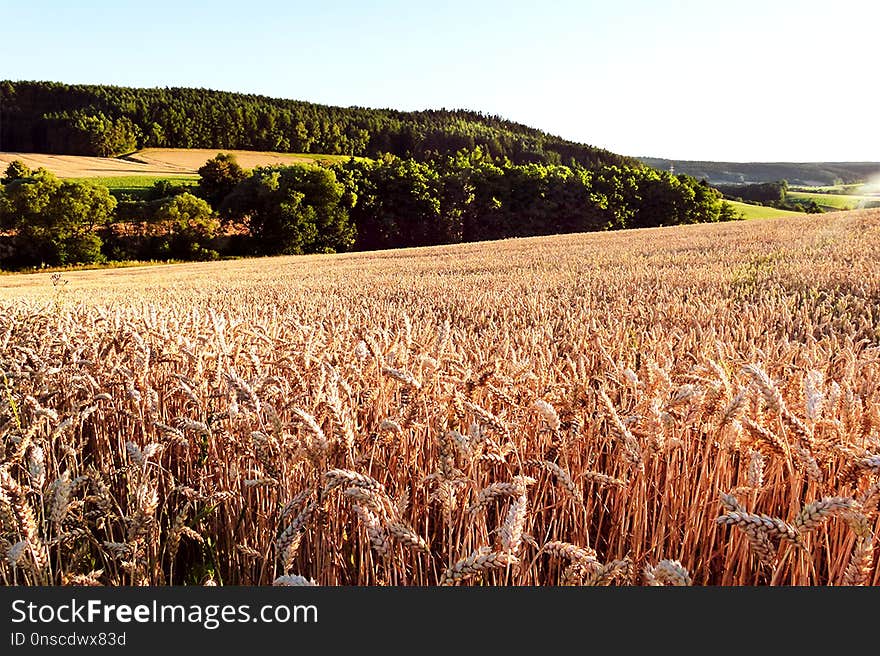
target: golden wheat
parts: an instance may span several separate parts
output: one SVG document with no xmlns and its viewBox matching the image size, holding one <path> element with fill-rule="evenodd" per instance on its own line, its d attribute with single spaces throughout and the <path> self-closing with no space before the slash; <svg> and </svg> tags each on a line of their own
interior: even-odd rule
<svg viewBox="0 0 880 656">
<path fill-rule="evenodd" d="M 0 580 L 4 584 L 94 585 L 273 584 L 367 585 L 510 584 L 876 585 L 880 446 L 880 212 L 865 211 L 781 220 L 531 239 L 406 251 L 214 263 L 62 274 L 70 281 L 60 299 L 47 275 L 5 276 L 0 293 Z"/>
</svg>

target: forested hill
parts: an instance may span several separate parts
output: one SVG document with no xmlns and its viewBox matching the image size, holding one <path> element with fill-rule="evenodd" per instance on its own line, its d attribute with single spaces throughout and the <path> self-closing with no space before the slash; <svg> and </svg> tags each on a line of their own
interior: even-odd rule
<svg viewBox="0 0 880 656">
<path fill-rule="evenodd" d="M 675 173 L 681 173 L 700 179 L 705 179 L 711 184 L 742 184 L 765 183 L 787 180 L 789 184 L 815 186 L 857 183 L 864 182 L 880 173 L 880 162 L 854 162 L 758 163 L 718 162 L 677 160 L 643 157 L 640 161 L 649 166 L 662 170 L 674 169 Z"/>
<path fill-rule="evenodd" d="M 112 156 L 147 147 L 239 149 L 269 151 L 352 155 L 374 157 L 385 152 L 421 160 L 478 146 L 495 158 L 508 158 L 515 164 L 534 163 L 641 166 L 637 160 L 566 140 L 517 123 L 471 111 L 430 110 L 414 112 L 354 107 L 345 108 L 269 97 L 191 88 L 133 88 L 99 85 L 69 85 L 60 83 L 1 81 L 0 86 L 0 150 L 10 151 Z"/>
</svg>

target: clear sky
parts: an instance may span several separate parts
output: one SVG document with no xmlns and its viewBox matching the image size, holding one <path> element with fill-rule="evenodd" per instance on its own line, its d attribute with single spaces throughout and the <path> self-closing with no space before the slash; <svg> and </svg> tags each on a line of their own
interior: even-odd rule
<svg viewBox="0 0 880 656">
<path fill-rule="evenodd" d="M 404 109 L 465 108 L 496 114 L 571 139 L 630 155 L 741 161 L 880 161 L 880 0 L 660 0 L 556 1 L 552 0 L 312 1 L 287 0 L 189 2 L 108 0 L 0 0 L 0 78 L 145 86 L 189 86 L 245 92 L 331 104 Z"/>
</svg>

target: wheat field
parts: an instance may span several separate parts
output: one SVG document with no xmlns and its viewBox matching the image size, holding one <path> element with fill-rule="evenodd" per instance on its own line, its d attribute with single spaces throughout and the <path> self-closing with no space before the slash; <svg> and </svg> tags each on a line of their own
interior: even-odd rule
<svg viewBox="0 0 880 656">
<path fill-rule="evenodd" d="M 782 219 L 528 239 L 400 251 L 0 277 L 0 579 L 6 585 L 299 585 L 875 585 L 880 582 L 875 553 L 880 485 L 880 211 L 863 211 Z"/>
<path fill-rule="evenodd" d="M 238 163 L 245 168 L 282 165 L 307 164 L 319 161 L 330 162 L 348 160 L 347 156 L 267 152 L 238 150 L 166 148 L 147 148 L 119 157 L 104 157 L 34 153 L 0 152 L 0 173 L 12 162 L 18 159 L 31 169 L 44 168 L 61 178 L 97 178 L 102 179 L 124 177 L 160 177 L 170 179 L 195 175 L 200 167 L 221 152 L 235 156 Z"/>
</svg>

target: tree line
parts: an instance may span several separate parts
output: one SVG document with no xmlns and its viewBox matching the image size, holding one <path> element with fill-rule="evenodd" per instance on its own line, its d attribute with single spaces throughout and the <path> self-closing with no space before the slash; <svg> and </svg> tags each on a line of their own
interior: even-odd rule
<svg viewBox="0 0 880 656">
<path fill-rule="evenodd" d="M 230 155 L 219 154 L 199 169 L 200 181 L 196 187 L 179 186 L 167 180 L 156 183 L 145 199 L 115 198 L 106 188 L 82 182 L 60 180 L 46 170 L 29 171 L 21 162 L 12 162 L 0 184 L 0 267 L 15 268 L 118 260 L 211 259 L 227 256 L 321 253 L 433 245 L 551 234 L 721 221 L 739 218 L 731 205 L 703 181 L 646 168 L 609 165 L 592 168 L 546 164 L 499 162 L 478 148 L 426 161 L 387 155 L 376 160 L 352 159 L 330 165 L 267 166 L 244 171 Z"/>
<path fill-rule="evenodd" d="M 777 208 L 783 210 L 811 213 L 821 213 L 825 211 L 813 200 L 792 199 L 788 195 L 789 184 L 785 179 L 772 182 L 744 184 L 713 184 L 712 186 L 723 194 L 725 199 Z"/>
<path fill-rule="evenodd" d="M 374 157 L 387 153 L 422 161 L 478 147 L 495 159 L 507 158 L 515 164 L 542 163 L 589 166 L 602 165 L 639 165 L 635 160 L 583 144 L 575 143 L 498 117 L 470 111 L 432 110 L 412 112 L 354 107 L 344 108 L 262 96 L 189 88 L 134 88 L 100 85 L 69 85 L 60 83 L 0 81 L 0 150 L 102 156 L 114 156 L 146 147 L 198 148 L 335 154 Z"/>
<path fill-rule="evenodd" d="M 788 184 L 786 180 L 770 182 L 743 184 L 713 184 L 712 186 L 718 190 L 727 198 L 743 202 L 760 203 L 780 203 L 785 201 Z"/>
<path fill-rule="evenodd" d="M 775 162 L 754 162 L 748 163 L 674 160 L 641 156 L 640 161 L 649 166 L 667 171 L 673 166 L 675 171 L 701 179 L 705 178 L 712 184 L 723 184 L 740 185 L 750 183 L 772 182 L 785 179 L 792 186 L 836 185 L 862 183 L 880 173 L 880 162 Z"/>
</svg>

